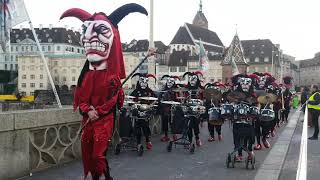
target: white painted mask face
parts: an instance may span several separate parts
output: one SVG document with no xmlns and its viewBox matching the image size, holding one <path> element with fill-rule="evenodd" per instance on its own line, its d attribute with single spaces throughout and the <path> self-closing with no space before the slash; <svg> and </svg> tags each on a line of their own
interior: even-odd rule
<svg viewBox="0 0 320 180">
<path fill-rule="evenodd" d="M 259 88 L 264 88 L 266 81 L 267 77 L 265 76 L 260 76 L 259 79 L 259 84 L 258 82 Z"/>
<path fill-rule="evenodd" d="M 193 75 L 189 76 L 189 82 L 191 86 L 196 86 L 198 80 L 198 76 L 196 75 Z"/>
<path fill-rule="evenodd" d="M 112 26 L 106 21 L 100 20 L 96 20 L 94 21 L 85 21 L 83 25 L 83 33 L 81 37 L 81 42 L 82 42 L 85 49 L 86 56 L 89 62 L 98 62 L 107 59 L 109 56 L 113 41 L 114 35 L 112 28 Z"/>
<path fill-rule="evenodd" d="M 241 77 L 238 81 L 241 87 L 244 92 L 249 92 L 250 88 L 250 87 L 252 84 L 252 80 L 251 78 L 247 78 Z"/>
<path fill-rule="evenodd" d="M 139 80 L 139 82 L 141 89 L 146 89 L 148 87 L 148 83 L 149 79 L 146 77 L 140 77 Z"/>
<path fill-rule="evenodd" d="M 175 79 L 173 78 L 168 78 L 166 84 L 167 84 L 167 88 L 169 88 L 169 89 L 173 87 L 175 83 Z"/>
</svg>

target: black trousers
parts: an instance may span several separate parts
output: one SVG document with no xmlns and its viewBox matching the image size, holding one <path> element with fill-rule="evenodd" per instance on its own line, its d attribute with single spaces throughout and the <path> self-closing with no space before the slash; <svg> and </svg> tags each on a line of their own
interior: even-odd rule
<svg viewBox="0 0 320 180">
<path fill-rule="evenodd" d="M 253 151 L 254 137 L 254 128 L 252 125 L 243 123 L 234 123 L 233 126 L 233 133 L 234 145 L 234 149 L 237 150 L 239 155 L 243 155 L 242 154 L 241 142 L 242 144 L 243 142 L 242 147 L 248 150 L 249 151 Z"/>
<path fill-rule="evenodd" d="M 145 137 L 146 139 L 146 142 L 149 142 L 150 141 L 151 131 L 149 125 L 149 121 L 148 121 L 144 119 L 137 119 L 134 126 L 137 143 L 137 144 L 141 144 L 141 140 L 142 134 L 142 132 Z"/>
<path fill-rule="evenodd" d="M 254 127 L 255 125 L 254 130 L 255 128 L 255 133 L 257 144 L 261 144 L 261 137 L 262 135 L 262 140 L 265 140 L 267 136 L 272 129 L 274 124 L 274 121 L 266 122 L 256 121 Z"/>
<path fill-rule="evenodd" d="M 218 135 L 221 135 L 221 125 L 213 125 L 209 123 L 208 124 L 208 130 L 210 134 L 211 138 L 212 137 L 216 136 L 214 134 L 216 129 Z"/>
<path fill-rule="evenodd" d="M 190 122 L 189 126 L 188 135 L 189 141 L 192 142 L 193 134 L 195 135 L 195 139 L 198 140 L 199 138 L 199 132 L 200 134 L 199 126 L 200 120 L 197 118 L 193 116 L 189 117 Z"/>
<path fill-rule="evenodd" d="M 163 114 L 161 115 L 162 123 L 162 131 L 164 132 L 165 136 L 168 136 L 169 126 L 170 125 L 171 127 L 171 115 L 169 114 Z"/>
<path fill-rule="evenodd" d="M 286 121 L 287 122 L 288 121 L 288 117 L 290 112 L 290 107 L 286 107 L 281 114 L 282 116 L 282 121 Z"/>
<path fill-rule="evenodd" d="M 318 118 L 319 120 L 320 111 L 318 110 L 313 109 L 309 109 L 311 113 L 312 117 L 312 122 L 314 126 L 315 130 L 314 128 L 314 132 L 313 137 L 318 137 L 319 131 L 319 123 Z"/>
</svg>

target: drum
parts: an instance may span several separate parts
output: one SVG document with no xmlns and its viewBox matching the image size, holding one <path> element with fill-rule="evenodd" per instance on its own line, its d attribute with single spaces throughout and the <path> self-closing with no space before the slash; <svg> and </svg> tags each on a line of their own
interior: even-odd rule
<svg viewBox="0 0 320 180">
<path fill-rule="evenodd" d="M 173 105 L 171 109 L 172 133 L 175 134 L 182 134 L 183 130 L 184 130 L 186 121 L 185 114 L 187 113 L 188 109 L 188 107 L 180 105 Z"/>
<path fill-rule="evenodd" d="M 274 120 L 275 116 L 275 112 L 273 110 L 269 109 L 261 109 L 259 118 L 262 122 L 266 122 Z"/>
<path fill-rule="evenodd" d="M 258 117 L 258 116 L 260 113 L 259 108 L 255 106 L 251 106 L 249 110 L 249 116 L 252 118 Z"/>
<path fill-rule="evenodd" d="M 150 105 L 144 104 L 134 104 L 131 111 L 132 115 L 133 116 L 139 118 L 146 118 L 150 117 L 150 113 L 152 110 Z"/>
<path fill-rule="evenodd" d="M 250 111 L 250 106 L 246 104 L 240 103 L 242 104 L 237 104 L 235 108 L 235 115 L 239 117 L 247 117 Z"/>
<path fill-rule="evenodd" d="M 224 119 L 228 119 L 233 118 L 234 110 L 234 106 L 232 104 L 224 103 L 226 104 L 222 104 L 220 110 L 221 108 L 221 112 L 220 113 L 222 118 Z"/>
<path fill-rule="evenodd" d="M 209 117 L 208 122 L 209 123 L 213 125 L 222 125 L 223 123 L 223 121 L 220 115 L 221 111 L 221 108 L 219 107 L 213 107 L 209 109 L 208 112 Z"/>
<path fill-rule="evenodd" d="M 202 106 L 203 105 L 203 101 L 199 99 L 188 99 L 186 103 L 187 105 L 192 106 Z"/>
</svg>

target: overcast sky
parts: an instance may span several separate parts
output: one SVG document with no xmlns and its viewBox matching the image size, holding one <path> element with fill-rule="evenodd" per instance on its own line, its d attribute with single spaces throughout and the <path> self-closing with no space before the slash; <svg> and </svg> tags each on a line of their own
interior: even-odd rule
<svg viewBox="0 0 320 180">
<path fill-rule="evenodd" d="M 240 40 L 261 39 L 269 39 L 274 43 L 279 43 L 285 53 L 294 56 L 299 60 L 314 57 L 315 53 L 320 51 L 320 47 L 319 43 L 320 39 L 320 0 L 203 0 L 203 11 L 209 22 L 209 29 L 216 32 L 225 46 L 229 45 L 236 31 L 236 23 Z M 124 4 L 134 2 L 144 6 L 149 12 L 149 0 L 24 0 L 31 19 L 36 28 L 41 24 L 46 28 L 50 24 L 61 27 L 67 25 L 76 29 L 81 28 L 81 22 L 74 18 L 67 18 L 59 21 L 60 15 L 67 9 L 76 7 L 81 8 L 91 13 L 98 12 L 103 12 L 109 14 L 118 7 Z M 195 15 L 199 8 L 199 0 L 154 0 L 154 40 L 160 40 L 168 45 L 171 41 L 180 26 L 186 22 L 191 23 Z M 133 39 L 147 39 L 149 36 L 149 18 L 140 14 L 132 14 L 123 19 L 119 25 L 119 29 L 121 34 L 122 42 L 129 42 Z M 27 27 L 26 23 L 23 27 Z"/>
</svg>

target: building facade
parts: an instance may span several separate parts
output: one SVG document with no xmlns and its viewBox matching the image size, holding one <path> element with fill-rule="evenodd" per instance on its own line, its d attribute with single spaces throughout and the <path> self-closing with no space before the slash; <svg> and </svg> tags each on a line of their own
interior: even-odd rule
<svg viewBox="0 0 320 180">
<path fill-rule="evenodd" d="M 18 61 L 18 65 L 19 69 L 18 74 L 18 91 L 23 95 L 34 95 L 35 90 L 47 90 L 51 89 L 51 86 L 48 75 L 43 62 L 40 56 L 34 55 L 26 55 L 24 56 L 19 56 Z M 82 69 L 86 59 L 84 55 L 47 55 L 46 58 L 51 76 L 58 91 L 59 90 L 70 90 L 74 88 L 77 84 L 78 78 Z"/>
<path fill-rule="evenodd" d="M 303 60 L 297 61 L 299 62 L 300 78 L 300 85 L 303 86 L 310 86 L 313 84 L 320 85 L 320 80 L 319 76 L 320 72 L 320 52 L 315 54 L 314 58 L 310 59 Z"/>
<path fill-rule="evenodd" d="M 40 44 L 42 52 L 46 55 L 56 55 L 79 54 L 84 54 L 84 50 L 80 42 L 80 33 L 72 29 L 60 28 L 54 28 L 51 24 L 49 28 L 44 28 L 40 26 L 39 28 L 35 28 L 35 31 L 38 37 Z M 39 49 L 36 43 L 32 33 L 31 29 L 27 28 L 22 28 L 18 29 L 12 29 L 10 33 L 10 54 L 5 54 L 2 52 L 0 52 L 0 70 L 5 70 L 18 71 L 18 57 L 26 55 L 39 55 Z"/>
</svg>

